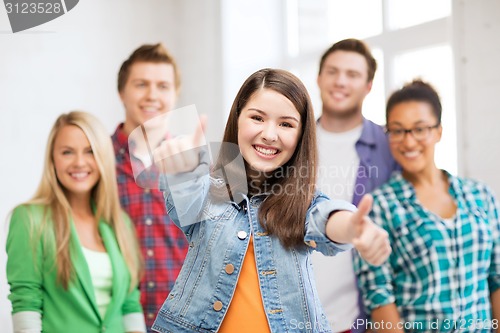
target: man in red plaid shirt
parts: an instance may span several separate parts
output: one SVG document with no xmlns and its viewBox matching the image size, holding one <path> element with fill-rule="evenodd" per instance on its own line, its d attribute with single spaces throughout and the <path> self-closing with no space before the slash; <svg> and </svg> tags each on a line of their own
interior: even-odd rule
<svg viewBox="0 0 500 333">
<path fill-rule="evenodd" d="M 162 193 L 156 189 L 145 189 L 138 186 L 134 180 L 128 146 L 128 136 L 134 129 L 150 119 L 166 113 L 174 107 L 180 87 L 180 79 L 178 69 L 175 61 L 162 44 L 144 45 L 135 50 L 121 66 L 118 76 L 118 90 L 125 109 L 125 122 L 119 125 L 112 137 L 116 157 L 117 175 L 121 205 L 134 222 L 139 239 L 145 263 L 145 273 L 140 285 L 141 301 L 144 311 L 148 332 L 151 332 L 151 327 L 158 311 L 173 286 L 183 263 L 187 250 L 188 244 L 184 235 L 172 222 L 166 211 Z"/>
</svg>

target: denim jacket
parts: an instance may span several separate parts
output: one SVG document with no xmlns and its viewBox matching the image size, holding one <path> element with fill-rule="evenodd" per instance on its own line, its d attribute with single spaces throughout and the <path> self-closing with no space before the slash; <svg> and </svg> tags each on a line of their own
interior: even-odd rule
<svg viewBox="0 0 500 333">
<path fill-rule="evenodd" d="M 316 194 L 309 208 L 305 223 L 304 248 L 286 250 L 277 238 L 269 235 L 258 221 L 258 210 L 266 195 L 259 195 L 249 198 L 245 196 L 242 203 L 213 201 L 208 198 L 209 185 L 214 183 L 214 179 L 206 175 L 168 187 L 164 195 L 169 216 L 184 231 L 189 243 L 189 249 L 183 266 L 175 284 L 160 310 L 152 328 L 159 332 L 181 333 L 186 332 L 217 332 L 230 305 L 245 255 L 252 235 L 262 300 L 271 332 L 275 333 L 292 332 L 307 332 L 314 333 L 331 332 L 317 295 L 309 253 L 314 249 L 320 251 L 326 255 L 332 255 L 351 248 L 351 244 L 337 244 L 329 240 L 325 234 L 326 221 L 331 212 L 338 210 L 354 211 L 355 207 L 351 204 L 343 201 L 332 201 L 322 194 Z M 234 271 L 224 269 L 229 263 L 235 267 Z"/>
</svg>

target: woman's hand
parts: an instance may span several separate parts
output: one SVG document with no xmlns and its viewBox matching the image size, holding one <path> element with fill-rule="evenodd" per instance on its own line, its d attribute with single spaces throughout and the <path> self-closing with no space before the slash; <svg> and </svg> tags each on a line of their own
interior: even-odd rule
<svg viewBox="0 0 500 333">
<path fill-rule="evenodd" d="M 182 136 L 163 141 L 158 148 L 153 151 L 154 162 L 164 174 L 174 174 L 192 171 L 199 165 L 199 149 L 196 149 L 205 144 L 204 132 L 206 125 L 206 116 L 202 115 L 198 126 L 194 134 L 189 136 Z"/>
<path fill-rule="evenodd" d="M 385 230 L 374 223 L 368 216 L 372 205 L 373 199 L 371 195 L 364 195 L 358 206 L 358 211 L 351 216 L 351 222 L 354 229 L 354 234 L 355 236 L 352 241 L 353 246 L 357 249 L 362 258 L 370 264 L 375 266 L 379 266 L 385 262 L 391 253 L 391 248 L 388 238 L 388 234 Z"/>
</svg>

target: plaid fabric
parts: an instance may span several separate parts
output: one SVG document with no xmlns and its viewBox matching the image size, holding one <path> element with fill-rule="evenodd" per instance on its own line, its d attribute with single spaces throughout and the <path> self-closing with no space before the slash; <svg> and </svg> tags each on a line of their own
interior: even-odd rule
<svg viewBox="0 0 500 333">
<path fill-rule="evenodd" d="M 409 331 L 466 332 L 489 332 L 491 324 L 491 311 L 489 294 L 500 287 L 500 210 L 498 202 L 486 186 L 477 182 L 448 175 L 450 185 L 449 192 L 457 205 L 456 215 L 452 221 L 446 221 L 426 209 L 419 203 L 413 186 L 402 177 L 400 173 L 395 173 L 387 183 L 373 193 L 374 199 L 373 209 L 371 215 L 372 219 L 388 231 L 393 251 L 388 261 L 381 267 L 372 267 L 357 256 L 355 260 L 355 270 L 359 277 L 359 283 L 368 312 L 380 306 L 392 303 L 396 304 L 402 319 Z"/>
<path fill-rule="evenodd" d="M 122 128 L 124 124 L 120 124 L 112 137 L 116 158 L 117 176 L 120 199 L 123 208 L 128 213 L 135 225 L 145 263 L 145 275 L 140 285 L 141 301 L 144 311 L 148 332 L 151 332 L 151 327 L 158 311 L 171 290 L 183 264 L 187 251 L 188 243 L 183 233 L 172 221 L 166 211 L 162 192 L 140 188 L 135 182 L 131 165 L 128 147 L 128 139 Z"/>
</svg>

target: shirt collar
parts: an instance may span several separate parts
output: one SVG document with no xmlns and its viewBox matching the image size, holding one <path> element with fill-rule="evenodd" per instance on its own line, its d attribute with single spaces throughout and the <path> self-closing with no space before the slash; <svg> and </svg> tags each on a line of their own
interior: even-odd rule
<svg viewBox="0 0 500 333">
<path fill-rule="evenodd" d="M 389 182 L 392 187 L 401 189 L 400 195 L 405 199 L 409 200 L 410 199 L 416 200 L 416 195 L 415 190 L 413 185 L 403 177 L 401 171 L 397 171 L 393 173 L 392 179 Z M 461 193 L 461 187 L 458 181 L 458 178 L 453 176 L 446 170 L 440 170 L 445 173 L 446 177 L 448 178 L 449 186 L 453 191 L 455 193 Z M 394 184 L 399 184 L 399 186 L 394 186 Z"/>
<path fill-rule="evenodd" d="M 377 125 L 373 123 L 367 119 L 363 117 L 363 125 L 361 135 L 358 141 L 358 142 L 371 146 L 376 146 L 377 142 L 376 135 Z"/>
<path fill-rule="evenodd" d="M 116 153 L 120 153 L 122 154 L 128 151 L 128 136 L 125 132 L 123 128 L 124 127 L 124 123 L 120 123 L 117 127 L 113 135 L 112 134 L 112 139 L 115 150 Z"/>
<path fill-rule="evenodd" d="M 374 146 L 377 144 L 376 135 L 377 125 L 373 123 L 364 117 L 363 116 L 362 130 L 361 135 L 357 142 L 359 142 L 370 146 Z M 320 126 L 320 118 L 322 117 L 319 117 L 316 122 L 316 126 Z"/>
<path fill-rule="evenodd" d="M 128 146 L 128 137 L 124 130 L 124 123 L 120 123 L 117 127 L 113 135 L 113 137 L 115 137 L 118 143 L 122 146 Z"/>
</svg>

